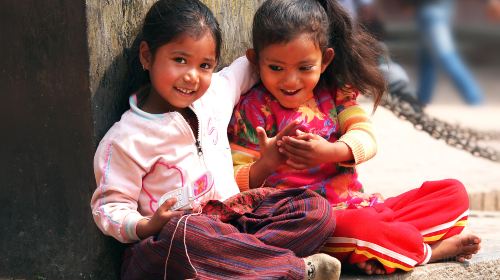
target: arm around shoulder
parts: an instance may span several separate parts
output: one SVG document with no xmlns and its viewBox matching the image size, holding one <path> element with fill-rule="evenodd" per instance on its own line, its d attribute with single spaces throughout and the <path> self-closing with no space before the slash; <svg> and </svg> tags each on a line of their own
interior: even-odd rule
<svg viewBox="0 0 500 280">
<path fill-rule="evenodd" d="M 217 87 L 218 92 L 222 92 L 227 93 L 228 91 L 232 92 L 233 102 L 232 101 L 233 107 L 237 103 L 241 95 L 246 92 L 254 85 L 259 81 L 259 77 L 254 67 L 248 60 L 244 55 L 234 60 L 229 66 L 225 67 L 220 71 L 214 74 L 213 82 L 215 87 Z"/>
</svg>

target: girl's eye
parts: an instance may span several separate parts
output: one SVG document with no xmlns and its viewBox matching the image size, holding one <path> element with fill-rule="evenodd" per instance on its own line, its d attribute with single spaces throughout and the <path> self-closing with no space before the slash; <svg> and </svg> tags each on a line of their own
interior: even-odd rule
<svg viewBox="0 0 500 280">
<path fill-rule="evenodd" d="M 283 70 L 283 68 L 279 66 L 275 65 L 269 65 L 269 68 L 273 71 L 279 71 Z"/>
<path fill-rule="evenodd" d="M 301 71 L 308 71 L 312 69 L 314 67 L 311 65 L 307 66 L 303 66 L 299 68 Z"/>
<path fill-rule="evenodd" d="M 212 65 L 208 63 L 204 63 L 199 66 L 203 69 L 209 70 L 212 69 Z"/>
<path fill-rule="evenodd" d="M 186 59 L 185 59 L 181 57 L 177 57 L 173 59 L 175 60 L 173 61 L 184 64 L 187 62 Z"/>
</svg>

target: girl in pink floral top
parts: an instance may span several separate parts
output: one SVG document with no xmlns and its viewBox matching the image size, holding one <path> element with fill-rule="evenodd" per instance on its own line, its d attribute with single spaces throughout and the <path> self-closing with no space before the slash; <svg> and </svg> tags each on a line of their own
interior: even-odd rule
<svg viewBox="0 0 500 280">
<path fill-rule="evenodd" d="M 295 108 L 285 108 L 279 102 L 261 83 L 252 89 L 247 95 L 242 98 L 236 109 L 229 129 L 232 140 L 233 155 L 236 162 L 245 161 L 245 157 L 249 154 L 249 158 L 258 157 L 259 145 L 256 127 L 263 127 L 267 135 L 273 136 L 284 129 L 286 125 L 295 120 L 299 121 L 297 129 L 303 132 L 319 136 L 331 143 L 342 141 L 353 150 L 358 151 L 357 161 L 338 163 L 325 162 L 318 165 L 303 169 L 297 169 L 285 164 L 277 167 L 276 171 L 269 175 L 265 181 L 264 186 L 280 188 L 288 188 L 305 187 L 315 191 L 328 199 L 332 205 L 339 207 L 358 207 L 360 203 L 365 204 L 373 203 L 377 200 L 377 196 L 368 196 L 362 193 L 362 186 L 358 180 L 354 164 L 358 164 L 373 156 L 376 148 L 375 142 L 371 130 L 371 125 L 367 116 L 356 102 L 358 91 L 349 88 L 332 92 L 325 89 L 316 89 L 312 98 Z M 352 133 L 357 134 L 364 133 L 365 144 L 350 141 L 348 136 L 342 138 L 342 134 L 348 134 Z M 242 165 L 238 171 L 245 177 L 245 168 L 251 165 Z M 240 189 L 245 188 L 245 178 L 239 181 Z M 364 131 L 358 129 L 364 127 Z"/>
<path fill-rule="evenodd" d="M 460 182 L 451 179 L 424 183 L 421 187 L 383 201 L 378 195 L 364 195 L 354 167 L 371 158 L 376 152 L 376 144 L 368 117 L 356 101 L 360 92 L 375 96 L 375 110 L 384 90 L 384 81 L 378 70 L 376 59 L 380 54 L 377 43 L 359 28 L 353 26 L 348 15 L 336 0 L 266 0 L 256 13 L 253 25 L 253 49 L 247 50 L 247 58 L 258 67 L 262 82 L 242 97 L 235 110 L 228 129 L 232 147 L 235 176 L 240 190 L 268 187 L 283 189 L 309 188 L 326 197 L 335 210 L 336 228 L 322 250 L 345 263 L 353 264 L 368 274 L 382 274 L 391 273 L 398 269 L 408 271 L 427 262 L 454 257 L 460 262 L 470 258 L 480 249 L 480 238 L 471 234 L 459 235 L 466 223 L 468 215 L 468 197 L 464 187 Z"/>
</svg>

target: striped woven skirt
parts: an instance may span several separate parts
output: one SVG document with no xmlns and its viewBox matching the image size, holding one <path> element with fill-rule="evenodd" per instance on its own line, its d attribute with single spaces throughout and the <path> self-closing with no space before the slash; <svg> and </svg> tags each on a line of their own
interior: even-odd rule
<svg viewBox="0 0 500 280">
<path fill-rule="evenodd" d="M 260 279 L 264 278 L 295 279 L 304 279 L 304 262 L 301 258 L 317 253 L 334 230 L 335 222 L 332 209 L 326 199 L 311 191 L 304 189 L 279 190 L 263 188 L 239 194 L 224 202 L 210 201 L 203 208 L 202 214 L 192 214 L 170 220 L 159 234 L 132 245 L 125 250 L 122 268 L 122 279 Z"/>
</svg>

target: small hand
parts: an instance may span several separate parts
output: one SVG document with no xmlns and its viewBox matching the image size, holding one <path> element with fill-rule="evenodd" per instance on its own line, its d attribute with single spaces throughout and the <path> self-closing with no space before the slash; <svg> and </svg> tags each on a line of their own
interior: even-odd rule
<svg viewBox="0 0 500 280">
<path fill-rule="evenodd" d="M 288 158 L 286 164 L 295 169 L 304 169 L 313 167 L 330 161 L 329 155 L 332 148 L 332 144 L 320 136 L 312 133 L 305 133 L 297 129 L 297 136 L 293 137 L 288 136 L 284 136 L 282 140 L 277 143 L 279 147 L 279 152 L 286 156 Z"/>
<path fill-rule="evenodd" d="M 280 165 L 286 162 L 287 159 L 285 155 L 279 152 L 278 147 L 276 143 L 280 140 L 285 136 L 293 135 L 294 129 L 295 131 L 299 121 L 292 121 L 283 128 L 275 137 L 269 138 L 265 131 L 262 127 L 257 127 L 256 129 L 259 142 L 261 156 L 260 161 L 265 162 L 267 166 L 274 169 Z"/>
<path fill-rule="evenodd" d="M 275 136 L 276 137 L 269 138 L 263 128 L 259 127 L 256 128 L 258 138 L 260 147 L 260 157 L 252 166 L 249 173 L 249 182 L 250 188 L 256 188 L 262 185 L 265 180 L 274 172 L 276 171 L 279 166 L 285 163 L 287 159 L 285 155 L 281 154 L 278 150 L 276 142 L 286 135 L 291 135 L 298 125 L 298 121 L 292 121 Z"/>
<path fill-rule="evenodd" d="M 158 234 L 162 229 L 169 221 L 171 219 L 175 217 L 182 216 L 183 212 L 181 211 L 171 211 L 170 208 L 177 202 L 177 198 L 170 198 L 165 201 L 162 205 L 160 205 L 153 215 L 150 220 L 144 219 L 140 221 L 137 225 L 136 231 L 139 238 L 144 239 L 144 238 Z"/>
</svg>

